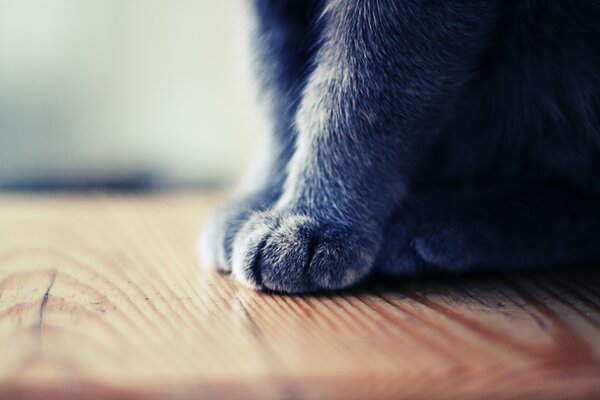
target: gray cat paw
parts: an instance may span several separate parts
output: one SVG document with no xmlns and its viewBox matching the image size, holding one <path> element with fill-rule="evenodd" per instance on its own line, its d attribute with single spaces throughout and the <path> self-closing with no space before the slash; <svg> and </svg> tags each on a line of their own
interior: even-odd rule
<svg viewBox="0 0 600 400">
<path fill-rule="evenodd" d="M 232 263 L 234 276 L 242 283 L 253 288 L 271 290 L 284 293 L 297 293 L 318 291 L 335 290 L 349 287 L 363 280 L 371 271 L 381 240 L 378 234 L 320 220 L 308 214 L 292 211 L 270 211 L 253 214 L 237 234 L 233 246 Z"/>
<path fill-rule="evenodd" d="M 377 271 L 383 274 L 404 278 L 416 278 L 449 274 L 459 274 L 467 271 L 485 259 L 485 254 L 493 254 L 493 240 L 489 240 L 485 226 L 472 231 L 471 226 L 453 224 L 448 221 L 432 224 L 424 223 L 416 228 L 405 222 L 396 221 L 386 232 L 385 239 L 377 259 L 376 266 Z M 491 248 L 486 248 L 486 243 L 492 243 Z"/>
</svg>

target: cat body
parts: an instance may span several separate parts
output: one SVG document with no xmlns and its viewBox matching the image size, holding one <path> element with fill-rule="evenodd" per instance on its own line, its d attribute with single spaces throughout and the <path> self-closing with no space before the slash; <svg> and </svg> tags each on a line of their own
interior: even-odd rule
<svg viewBox="0 0 600 400">
<path fill-rule="evenodd" d="M 252 1 L 254 70 L 270 124 L 270 141 L 250 178 L 252 183 L 215 214 L 202 236 L 201 249 L 206 265 L 231 273 L 241 282 L 256 288 L 291 293 L 340 289 L 357 284 L 376 271 L 397 276 L 419 276 L 432 272 L 455 273 L 476 268 L 535 268 L 600 261 L 600 23 L 600 3 L 592 0 L 573 1 L 501 0 L 491 1 L 343 0 L 256 0 Z"/>
</svg>

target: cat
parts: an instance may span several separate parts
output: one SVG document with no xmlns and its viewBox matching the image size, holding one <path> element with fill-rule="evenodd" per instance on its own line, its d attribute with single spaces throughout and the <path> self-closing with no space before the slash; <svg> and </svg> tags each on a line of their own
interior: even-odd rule
<svg viewBox="0 0 600 400">
<path fill-rule="evenodd" d="M 252 288 L 283 293 L 301 293 L 339 290 L 357 285 L 374 273 L 403 277 L 419 277 L 434 274 L 456 274 L 475 269 L 543 268 L 600 261 L 600 22 L 600 3 L 596 0 L 435 0 L 255 0 L 251 1 L 253 62 L 254 71 L 270 124 L 269 141 L 242 191 L 215 213 L 201 236 L 199 247 L 205 266 L 232 274 L 236 280 Z"/>
</svg>

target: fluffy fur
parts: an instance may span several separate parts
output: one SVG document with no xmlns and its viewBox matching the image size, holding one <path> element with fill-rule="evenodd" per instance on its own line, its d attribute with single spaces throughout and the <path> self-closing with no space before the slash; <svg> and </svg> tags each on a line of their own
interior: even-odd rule
<svg viewBox="0 0 600 400">
<path fill-rule="evenodd" d="M 432 272 L 457 273 L 476 268 L 539 268 L 600 260 L 600 16 L 600 4 L 595 0 L 502 0 L 491 1 L 345 0 L 253 0 L 255 71 L 271 124 L 270 141 L 247 189 L 216 213 L 200 241 L 204 264 L 230 272 L 241 282 L 255 288 L 291 293 L 340 289 L 357 284 L 376 271 L 398 276 L 419 276 Z"/>
</svg>

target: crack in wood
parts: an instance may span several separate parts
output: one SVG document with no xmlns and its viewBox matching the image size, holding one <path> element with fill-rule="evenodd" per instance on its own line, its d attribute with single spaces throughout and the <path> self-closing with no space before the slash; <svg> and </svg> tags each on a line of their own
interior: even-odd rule
<svg viewBox="0 0 600 400">
<path fill-rule="evenodd" d="M 41 300 L 39 310 L 39 315 L 38 332 L 40 349 L 43 353 L 43 326 L 44 328 L 43 321 L 44 313 L 49 296 L 50 291 L 52 288 L 55 282 L 57 274 L 56 268 L 53 272 L 50 282 Z"/>
</svg>

